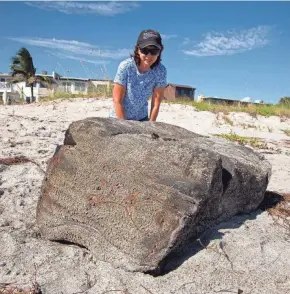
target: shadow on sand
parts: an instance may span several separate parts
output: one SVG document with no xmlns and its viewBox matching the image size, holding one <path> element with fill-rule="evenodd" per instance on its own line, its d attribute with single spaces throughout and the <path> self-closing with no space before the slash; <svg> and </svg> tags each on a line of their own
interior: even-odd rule
<svg viewBox="0 0 290 294">
<path fill-rule="evenodd" d="M 256 210 L 249 214 L 243 214 L 237 215 L 227 221 L 221 223 L 205 231 L 198 236 L 188 242 L 189 246 L 187 248 L 179 249 L 177 251 L 170 253 L 164 261 L 160 265 L 158 270 L 153 272 L 149 272 L 147 273 L 153 276 L 161 276 L 166 274 L 176 269 L 192 256 L 196 254 L 201 250 L 205 249 L 209 243 L 213 240 L 221 239 L 225 234 L 218 230 L 225 229 L 233 229 L 238 228 L 247 220 L 254 220 L 258 215 L 267 210 L 274 207 L 282 201 L 284 200 L 283 195 L 270 191 L 266 191 L 264 198 Z"/>
</svg>

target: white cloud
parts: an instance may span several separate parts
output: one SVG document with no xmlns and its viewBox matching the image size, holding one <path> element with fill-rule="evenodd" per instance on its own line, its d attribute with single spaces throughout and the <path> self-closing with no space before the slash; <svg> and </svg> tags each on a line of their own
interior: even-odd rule
<svg viewBox="0 0 290 294">
<path fill-rule="evenodd" d="M 204 40 L 197 44 L 193 49 L 189 50 L 183 50 L 184 53 L 188 55 L 201 56 L 207 56 L 228 55 L 248 51 L 256 48 L 265 46 L 269 43 L 268 36 L 270 31 L 270 27 L 266 26 L 260 26 L 246 30 L 243 30 L 238 32 L 234 31 L 229 31 L 222 33 L 215 32 L 206 34 Z"/>
<path fill-rule="evenodd" d="M 139 4 L 135 2 L 124 2 L 113 1 L 105 2 L 91 2 L 89 3 L 77 2 L 55 1 L 57 2 L 47 1 L 41 2 L 25 2 L 27 5 L 47 10 L 56 10 L 63 13 L 68 14 L 92 14 L 108 16 L 113 16 L 119 14 L 125 13 L 138 7 L 139 7 Z"/>
<path fill-rule="evenodd" d="M 87 43 L 74 40 L 51 39 L 39 38 L 26 38 L 22 37 L 16 38 L 10 37 L 9 40 L 16 41 L 24 44 L 29 45 L 51 49 L 56 49 L 64 53 L 68 53 L 76 55 L 85 55 L 91 57 L 118 59 L 125 57 L 129 57 L 131 51 L 130 49 L 104 50 L 101 49 L 97 46 Z"/>
<path fill-rule="evenodd" d="M 163 40 L 167 40 L 175 38 L 177 38 L 177 35 L 173 34 L 175 35 L 171 35 L 161 34 L 161 36 Z"/>
<path fill-rule="evenodd" d="M 31 45 L 41 47 L 57 49 L 61 49 L 66 51 L 77 52 L 81 50 L 90 50 L 93 46 L 88 43 L 76 41 L 77 40 L 60 40 L 53 38 L 54 39 L 34 38 L 24 38 L 22 37 L 16 38 L 10 37 L 12 38 L 8 38 L 8 39 L 22 43 L 27 45 Z"/>
<path fill-rule="evenodd" d="M 57 52 L 49 52 L 48 54 L 49 58 L 51 54 L 52 55 L 62 59 L 70 59 L 84 62 L 88 63 L 97 64 L 108 64 L 109 62 L 110 61 L 98 60 L 93 60 L 84 58 L 79 56 L 69 55 Z"/>
</svg>

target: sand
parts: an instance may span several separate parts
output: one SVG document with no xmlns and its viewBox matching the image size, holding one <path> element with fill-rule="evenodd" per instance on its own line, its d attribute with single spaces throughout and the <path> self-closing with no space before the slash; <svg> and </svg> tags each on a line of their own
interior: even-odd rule
<svg viewBox="0 0 290 294">
<path fill-rule="evenodd" d="M 40 236 L 35 220 L 36 205 L 40 195 L 40 189 L 48 159 L 52 156 L 58 144 L 62 144 L 65 132 L 71 122 L 89 117 L 107 117 L 112 100 L 80 99 L 72 99 L 52 102 L 21 105 L 0 106 L 0 157 L 26 156 L 33 161 L 16 165 L 0 165 L 0 283 L 14 283 L 27 288 L 37 281 L 43 293 L 95 293 L 166 294 L 170 293 L 179 294 L 243 293 L 276 294 L 290 293 L 290 231 L 282 226 L 266 211 L 258 210 L 248 215 L 238 216 L 206 232 L 199 241 L 194 242 L 183 262 L 178 268 L 161 277 L 154 277 L 141 273 L 130 273 L 117 269 L 93 256 L 86 250 L 75 245 L 61 244 L 44 240 Z M 265 156 L 272 165 L 272 175 L 267 190 L 282 193 L 290 193 L 290 138 L 282 131 L 290 128 L 290 120 L 273 117 L 253 117 L 244 113 L 231 113 L 225 119 L 222 113 L 217 115 L 210 112 L 199 111 L 189 106 L 162 103 L 158 121 L 176 125 L 197 133 L 209 136 L 233 132 L 242 136 L 256 137 L 268 147 L 256 150 Z"/>
</svg>

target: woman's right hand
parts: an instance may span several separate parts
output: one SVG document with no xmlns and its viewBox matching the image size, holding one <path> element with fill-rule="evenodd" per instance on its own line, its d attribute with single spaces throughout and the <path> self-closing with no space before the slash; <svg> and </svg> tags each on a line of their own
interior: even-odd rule
<svg viewBox="0 0 290 294">
<path fill-rule="evenodd" d="M 125 114 L 123 106 L 123 98 L 124 100 L 126 90 L 124 86 L 116 83 L 114 86 L 113 91 L 113 99 L 116 116 L 116 117 L 121 119 L 125 119 Z"/>
</svg>

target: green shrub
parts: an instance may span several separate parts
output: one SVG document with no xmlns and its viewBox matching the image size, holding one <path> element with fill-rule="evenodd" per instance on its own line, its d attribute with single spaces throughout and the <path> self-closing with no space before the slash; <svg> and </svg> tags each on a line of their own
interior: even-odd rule
<svg viewBox="0 0 290 294">
<path fill-rule="evenodd" d="M 249 145 L 253 147 L 254 148 L 258 148 L 263 149 L 267 147 L 265 143 L 261 142 L 260 142 L 258 138 L 251 137 L 247 137 L 241 136 L 235 133 L 231 132 L 230 134 L 216 134 L 216 136 L 223 138 L 227 140 L 239 143 L 241 145 Z"/>
<path fill-rule="evenodd" d="M 175 104 L 180 104 L 187 105 L 195 107 L 197 111 L 209 111 L 215 113 L 221 112 L 225 114 L 232 112 L 244 112 L 248 113 L 253 116 L 261 115 L 262 116 L 273 116 L 286 117 L 290 117 L 290 103 L 278 104 L 273 105 L 265 104 L 261 104 L 255 105 L 255 104 L 247 106 L 248 105 L 239 105 L 237 104 L 229 105 L 225 103 L 218 103 L 198 102 L 190 100 L 184 99 L 178 99 L 173 101 L 165 100 L 164 99 L 164 103 Z"/>
</svg>

